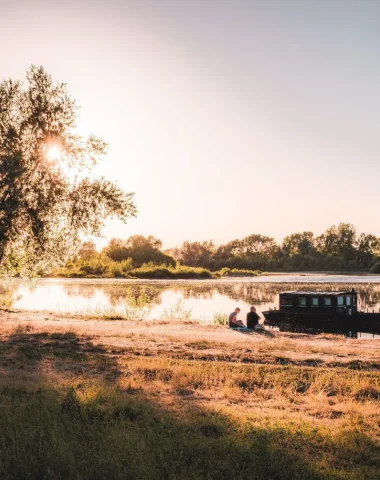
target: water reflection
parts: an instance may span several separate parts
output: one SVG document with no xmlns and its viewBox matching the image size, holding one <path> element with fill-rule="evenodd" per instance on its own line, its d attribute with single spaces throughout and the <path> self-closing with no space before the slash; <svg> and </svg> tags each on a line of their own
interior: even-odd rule
<svg viewBox="0 0 380 480">
<path fill-rule="evenodd" d="M 180 300 L 184 302 L 186 308 L 190 308 L 194 319 L 212 320 L 214 313 L 229 313 L 238 305 L 241 309 L 241 318 L 243 322 L 251 304 L 257 306 L 258 313 L 271 308 L 278 307 L 278 294 L 286 290 L 343 291 L 354 289 L 358 292 L 359 307 L 361 310 L 378 311 L 380 307 L 380 277 L 377 283 L 373 282 L 373 277 L 333 277 L 335 281 L 326 282 L 315 276 L 283 276 L 279 277 L 265 277 L 259 279 L 245 279 L 222 281 L 174 282 L 77 279 L 73 280 L 61 279 L 42 279 L 33 287 L 14 280 L 11 289 L 22 297 L 16 302 L 15 307 L 31 310 L 45 310 L 81 313 L 112 308 L 118 311 L 128 306 L 133 307 L 142 296 L 150 306 L 150 319 L 160 318 L 164 310 L 171 307 Z M 362 279 L 372 280 L 365 283 Z M 2 291 L 6 286 L 1 285 Z M 271 278 L 278 282 L 270 281 Z"/>
<path fill-rule="evenodd" d="M 339 328 L 334 328 L 332 325 L 327 328 L 324 326 L 320 328 L 312 328 L 304 326 L 300 324 L 296 325 L 292 324 L 281 323 L 281 325 L 277 327 L 266 327 L 270 330 L 275 330 L 283 332 L 297 333 L 314 334 L 319 334 L 324 333 L 341 335 L 347 338 L 360 339 L 380 339 L 380 331 L 375 329 L 370 332 L 363 332 L 346 330 Z"/>
</svg>

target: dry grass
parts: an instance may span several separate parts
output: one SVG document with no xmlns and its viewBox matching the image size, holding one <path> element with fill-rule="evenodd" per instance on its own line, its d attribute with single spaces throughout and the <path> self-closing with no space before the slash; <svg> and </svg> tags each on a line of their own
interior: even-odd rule
<svg viewBox="0 0 380 480">
<path fill-rule="evenodd" d="M 363 341 L 326 336 L 288 335 L 278 332 L 271 336 L 239 334 L 218 326 L 184 325 L 178 322 L 105 322 L 41 313 L 32 314 L 4 312 L 0 329 L 0 451 L 1 457 L 0 478 L 178 478 L 201 479 L 205 478 L 278 479 L 377 479 L 380 465 L 380 386 L 379 341 Z"/>
</svg>

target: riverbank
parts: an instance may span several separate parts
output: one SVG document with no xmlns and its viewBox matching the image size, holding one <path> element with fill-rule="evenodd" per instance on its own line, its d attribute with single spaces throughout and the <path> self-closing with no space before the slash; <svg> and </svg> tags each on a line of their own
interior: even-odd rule
<svg viewBox="0 0 380 480">
<path fill-rule="evenodd" d="M 0 477 L 5 478 L 132 478 L 141 479 L 166 478 L 319 479 L 377 479 L 380 466 L 380 413 L 380 340 L 356 340 L 326 335 L 289 334 L 278 332 L 243 334 L 219 326 L 201 325 L 194 322 L 156 321 L 145 322 L 113 321 L 48 312 L 2 311 L 0 315 L 1 356 L 0 361 L 0 443 L 2 454 Z"/>
<path fill-rule="evenodd" d="M 47 275 L 43 275 L 43 278 L 65 278 L 72 279 L 76 278 L 89 279 L 118 279 L 116 278 L 135 280 L 143 279 L 148 280 L 176 280 L 187 279 L 192 280 L 231 278 L 258 277 L 274 277 L 297 276 L 301 277 L 326 276 L 343 276 L 352 277 L 357 276 L 370 278 L 379 276 L 379 274 L 362 271 L 296 271 L 267 271 L 223 268 L 217 271 L 213 271 L 205 268 L 180 266 L 181 267 L 152 266 L 133 269 L 128 271 L 124 271 L 118 266 L 107 269 L 101 273 L 95 270 L 65 269 L 61 269 L 56 272 Z"/>
<path fill-rule="evenodd" d="M 131 261 L 117 262 L 107 258 L 101 260 L 95 259 L 90 262 L 82 264 L 72 264 L 69 266 L 61 268 L 54 272 L 48 275 L 48 277 L 68 278 L 113 278 L 136 279 L 207 279 L 228 277 L 257 276 L 263 273 L 256 270 L 245 270 L 233 268 L 223 268 L 217 271 L 212 271 L 206 268 L 185 266 L 178 263 L 175 266 L 171 265 L 163 265 L 145 264 L 136 268 Z"/>
</svg>

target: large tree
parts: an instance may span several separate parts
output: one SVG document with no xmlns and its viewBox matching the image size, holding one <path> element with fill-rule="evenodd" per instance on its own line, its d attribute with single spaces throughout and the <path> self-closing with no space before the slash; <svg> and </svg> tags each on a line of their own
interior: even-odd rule
<svg viewBox="0 0 380 480">
<path fill-rule="evenodd" d="M 259 257 L 274 258 L 278 252 L 279 248 L 275 241 L 272 237 L 268 237 L 260 234 L 253 234 L 246 237 L 242 240 L 243 250 L 243 254 L 247 257 Z"/>
<path fill-rule="evenodd" d="M 180 262 L 185 265 L 196 267 L 204 267 L 208 268 L 212 266 L 213 261 L 213 257 L 215 250 L 215 246 L 212 240 L 200 242 L 198 241 L 193 242 L 185 241 L 182 246 L 173 250 L 173 256 Z"/>
<path fill-rule="evenodd" d="M 76 105 L 67 92 L 65 84 L 54 84 L 50 75 L 41 67 L 32 66 L 27 73 L 27 83 L 25 87 L 20 81 L 6 80 L 0 84 L 0 267 L 4 270 L 16 264 L 27 273 L 64 261 L 78 245 L 81 234 L 100 235 L 104 219 L 113 215 L 124 221 L 135 214 L 135 207 L 132 200 L 133 194 L 123 192 L 113 183 L 103 178 L 98 179 L 91 177 L 91 169 L 107 151 L 107 145 L 102 139 L 92 136 L 85 139 L 75 133 Z"/>
<path fill-rule="evenodd" d="M 282 248 L 283 252 L 288 256 L 301 255 L 309 255 L 315 253 L 314 241 L 314 237 L 313 232 L 305 231 L 301 233 L 295 233 L 285 237 L 283 241 Z"/>
<path fill-rule="evenodd" d="M 340 223 L 339 225 L 330 227 L 326 232 L 316 239 L 317 245 L 320 251 L 325 254 L 340 257 L 346 261 L 350 260 L 355 255 L 356 230 L 353 225 L 346 223 Z"/>
<path fill-rule="evenodd" d="M 98 254 L 95 243 L 92 241 L 86 241 L 82 243 L 77 252 L 77 257 L 82 261 L 88 261 L 97 256 Z"/>
<path fill-rule="evenodd" d="M 356 241 L 357 263 L 359 267 L 369 267 L 377 253 L 380 245 L 380 239 L 374 235 L 370 234 L 361 233 L 358 237 Z"/>
</svg>

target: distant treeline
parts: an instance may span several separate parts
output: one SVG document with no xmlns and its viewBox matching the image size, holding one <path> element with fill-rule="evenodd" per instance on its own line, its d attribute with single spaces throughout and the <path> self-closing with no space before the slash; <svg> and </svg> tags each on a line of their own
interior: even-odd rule
<svg viewBox="0 0 380 480">
<path fill-rule="evenodd" d="M 350 224 L 341 223 L 337 226 L 333 226 L 316 238 L 312 232 L 295 233 L 285 237 L 280 245 L 273 238 L 259 234 L 250 235 L 242 239 L 233 240 L 224 245 L 217 246 L 211 241 L 184 242 L 182 246 L 170 250 L 162 251 L 162 242 L 152 236 L 135 235 L 126 240 L 111 239 L 109 243 L 101 252 L 97 251 L 93 242 L 85 242 L 74 259 L 66 267 L 58 273 L 76 276 L 135 276 L 143 278 L 175 277 L 179 275 L 185 278 L 193 276 L 207 278 L 209 272 L 221 272 L 221 275 L 251 273 L 255 271 L 370 271 L 380 274 L 380 238 L 370 234 L 357 234 L 355 227 Z"/>
<path fill-rule="evenodd" d="M 321 235 L 316 237 L 313 233 L 308 231 L 292 234 L 284 238 L 282 244 L 278 244 L 273 238 L 259 234 L 253 234 L 241 239 L 233 240 L 224 245 L 216 246 L 212 241 L 196 242 L 185 242 L 181 247 L 173 249 L 170 253 L 177 260 L 186 265 L 192 266 L 194 265 L 217 270 L 224 267 L 243 269 L 275 271 L 325 271 L 329 270 L 338 271 L 364 271 L 380 269 L 377 264 L 380 260 L 380 239 L 374 235 L 362 233 L 358 235 L 354 226 L 350 224 L 342 223 L 337 226 L 332 226 Z"/>
</svg>

